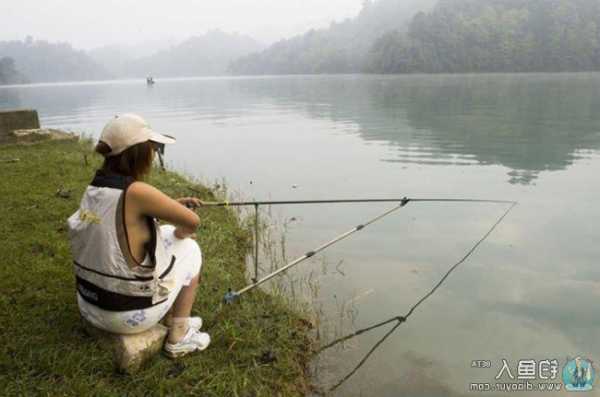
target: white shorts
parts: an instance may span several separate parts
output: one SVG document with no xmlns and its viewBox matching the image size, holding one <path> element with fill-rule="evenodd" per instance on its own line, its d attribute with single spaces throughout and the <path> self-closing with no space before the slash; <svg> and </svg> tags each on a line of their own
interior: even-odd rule
<svg viewBox="0 0 600 397">
<path fill-rule="evenodd" d="M 81 315 L 94 326 L 112 333 L 123 334 L 132 334 L 142 332 L 150 328 L 159 322 L 170 309 L 183 286 L 188 286 L 193 278 L 200 273 L 202 262 L 202 254 L 197 242 L 192 239 L 179 239 L 174 236 L 175 227 L 171 225 L 162 225 L 160 230 L 169 256 L 174 254 L 177 259 L 173 270 L 176 284 L 169 294 L 167 301 L 146 309 L 118 312 L 104 310 L 87 302 L 77 293 L 78 304 Z"/>
</svg>

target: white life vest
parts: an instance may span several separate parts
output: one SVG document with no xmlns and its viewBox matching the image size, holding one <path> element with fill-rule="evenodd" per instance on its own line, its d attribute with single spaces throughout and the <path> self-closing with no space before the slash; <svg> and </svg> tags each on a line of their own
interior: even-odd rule
<svg viewBox="0 0 600 397">
<path fill-rule="evenodd" d="M 151 241 L 146 245 L 147 257 L 142 263 L 137 262 L 130 251 L 125 220 L 125 200 L 127 188 L 134 182 L 133 178 L 98 171 L 94 179 L 83 195 L 79 209 L 67 219 L 78 293 L 86 301 L 102 309 L 112 311 L 124 311 L 144 309 L 166 301 L 170 290 L 175 282 L 168 277 L 175 263 L 176 258 L 167 254 L 157 222 L 152 218 L 147 218 L 151 233 Z"/>
</svg>

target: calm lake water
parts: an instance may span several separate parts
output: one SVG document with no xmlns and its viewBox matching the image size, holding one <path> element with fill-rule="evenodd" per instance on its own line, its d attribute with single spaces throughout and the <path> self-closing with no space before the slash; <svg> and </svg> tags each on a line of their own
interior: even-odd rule
<svg viewBox="0 0 600 397">
<path fill-rule="evenodd" d="M 449 277 L 444 285 L 383 343 L 348 381 L 335 390 L 338 396 L 468 396 L 471 382 L 493 382 L 506 358 L 516 379 L 518 360 L 558 359 L 561 371 L 567 358 L 579 355 L 600 361 L 600 316 L 594 309 L 600 297 L 600 246 L 597 226 L 600 216 L 600 74 L 572 74 L 564 75 L 352 76 L 225 78 L 158 81 L 152 88 L 139 81 L 11 87 L 0 88 L 0 108 L 38 108 L 43 126 L 64 128 L 97 136 L 105 122 L 117 112 L 137 112 L 145 116 L 155 129 L 177 136 L 178 144 L 167 149 L 167 161 L 175 168 L 210 182 L 225 178 L 229 187 L 247 198 L 287 200 L 298 199 L 427 197 L 453 198 L 464 197 L 515 200 L 520 203 L 475 254 Z M 438 282 L 448 268 L 460 259 L 508 207 L 504 205 L 415 203 L 326 251 L 324 255 L 291 271 L 290 277 L 306 276 L 311 270 L 321 286 L 315 303 L 323 312 L 322 344 L 339 336 L 403 314 Z M 273 208 L 275 218 L 288 222 L 288 257 L 298 256 L 394 205 L 353 204 Z M 317 362 L 319 382 L 326 388 L 336 385 L 391 328 L 391 324 L 363 334 L 325 353 Z M 471 360 L 490 360 L 491 369 L 471 368 Z M 501 381 L 518 382 L 504 376 Z"/>
</svg>

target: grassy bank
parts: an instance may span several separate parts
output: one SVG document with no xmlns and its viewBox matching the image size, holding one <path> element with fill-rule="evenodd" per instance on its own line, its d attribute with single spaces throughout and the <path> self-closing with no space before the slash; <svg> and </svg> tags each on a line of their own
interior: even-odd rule
<svg viewBox="0 0 600 397">
<path fill-rule="evenodd" d="M 75 298 L 74 279 L 65 223 L 67 217 L 77 209 L 81 196 L 100 160 L 89 153 L 87 165 L 83 155 L 90 152 L 89 145 L 71 141 L 41 143 L 31 146 L 0 146 L 0 235 L 3 251 L 0 272 L 0 395 L 78 395 L 120 396 L 127 395 L 282 396 L 304 395 L 309 389 L 305 369 L 311 350 L 306 323 L 279 298 L 257 291 L 249 294 L 238 304 L 223 306 L 221 301 L 227 288 L 245 286 L 244 259 L 250 236 L 240 225 L 235 215 L 227 209 L 212 208 L 199 210 L 202 223 L 197 237 L 204 255 L 203 276 L 193 314 L 203 316 L 206 331 L 211 334 L 213 344 L 205 351 L 174 361 L 158 355 L 134 377 L 115 373 L 110 352 L 103 350 L 94 339 L 86 336 L 80 321 Z M 198 190 L 206 201 L 214 198 L 210 191 L 175 174 L 155 171 L 149 182 L 173 196 L 187 196 Z"/>
</svg>

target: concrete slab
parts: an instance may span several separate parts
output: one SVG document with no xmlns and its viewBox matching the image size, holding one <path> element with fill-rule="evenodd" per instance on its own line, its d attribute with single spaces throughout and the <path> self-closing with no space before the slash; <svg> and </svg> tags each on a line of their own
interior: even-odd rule
<svg viewBox="0 0 600 397">
<path fill-rule="evenodd" d="M 18 110 L 8 110 L 0 111 L 0 142 L 7 140 L 11 137 L 11 133 L 15 130 L 24 129 L 40 129 L 40 124 L 38 114 L 36 110 L 28 109 L 22 109 Z"/>
<path fill-rule="evenodd" d="M 168 332 L 168 328 L 159 323 L 145 332 L 129 335 L 119 335 L 110 333 L 96 328 L 84 319 L 82 319 L 86 333 L 95 338 L 106 348 L 112 351 L 113 356 L 116 369 L 120 372 L 129 374 L 133 374 L 139 371 L 147 361 L 161 351 Z"/>
</svg>

